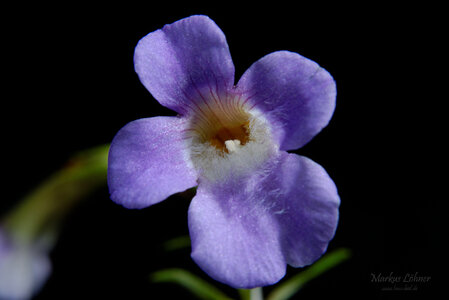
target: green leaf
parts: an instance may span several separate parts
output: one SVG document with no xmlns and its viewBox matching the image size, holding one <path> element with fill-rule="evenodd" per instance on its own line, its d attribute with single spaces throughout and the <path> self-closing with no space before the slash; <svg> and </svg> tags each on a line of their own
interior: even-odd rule
<svg viewBox="0 0 449 300">
<path fill-rule="evenodd" d="M 327 254 L 308 268 L 300 273 L 296 275 L 275 287 L 268 296 L 266 300 L 285 300 L 291 297 L 301 288 L 308 282 L 334 267 L 350 258 L 351 254 L 350 250 L 345 248 L 341 248 Z"/>
<path fill-rule="evenodd" d="M 150 280 L 155 283 L 174 283 L 179 285 L 185 288 L 200 299 L 209 300 L 232 300 L 222 292 L 219 289 L 200 278 L 185 270 L 176 268 L 171 269 L 166 269 L 155 272 L 150 275 Z M 167 298 L 169 297 L 167 294 Z"/>
<path fill-rule="evenodd" d="M 191 245 L 190 237 L 187 235 L 183 236 L 181 236 L 171 239 L 167 241 L 163 244 L 163 247 L 165 251 L 173 251 L 185 248 L 189 248 Z"/>
<path fill-rule="evenodd" d="M 238 290 L 240 297 L 241 300 L 251 300 L 251 290 L 249 289 L 238 289 Z"/>
</svg>

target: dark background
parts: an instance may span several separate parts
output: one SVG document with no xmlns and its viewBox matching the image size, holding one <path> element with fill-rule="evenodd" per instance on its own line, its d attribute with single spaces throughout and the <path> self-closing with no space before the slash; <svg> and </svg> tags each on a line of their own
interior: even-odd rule
<svg viewBox="0 0 449 300">
<path fill-rule="evenodd" d="M 311 282 L 297 295 L 298 299 L 318 298 L 331 295 L 341 297 L 355 296 L 361 299 L 426 297 L 432 295 L 447 277 L 437 270 L 443 254 L 443 221 L 446 214 L 436 206 L 442 199 L 436 195 L 426 151 L 432 138 L 425 127 L 433 118 L 434 103 L 429 95 L 427 80 L 434 75 L 427 67 L 435 58 L 422 52 L 436 48 L 434 35 L 438 27 L 433 15 L 439 8 L 425 10 L 420 7 L 382 5 L 307 7 L 301 4 L 270 3 L 247 6 L 235 4 L 144 6 L 82 6 L 74 3 L 61 6 L 8 7 L 1 13 L 7 18 L 2 29 L 2 63 L 7 78 L 2 80 L 2 172 L 6 177 L 0 211 L 5 212 L 38 183 L 62 166 L 71 155 L 83 149 L 111 141 L 117 131 L 127 123 L 138 118 L 175 114 L 158 104 L 140 82 L 133 68 L 134 47 L 140 38 L 164 25 L 194 14 L 205 14 L 211 17 L 226 35 L 236 68 L 236 81 L 256 59 L 276 50 L 289 50 L 314 60 L 331 73 L 337 83 L 337 107 L 330 124 L 306 146 L 295 152 L 309 157 L 324 166 L 337 185 L 341 197 L 340 224 L 328 251 L 347 246 L 354 255 L 349 261 Z M 88 199 L 73 212 L 65 224 L 60 240 L 51 254 L 54 272 L 37 299 L 157 299 L 176 298 L 189 299 L 190 295 L 181 288 L 172 285 L 148 283 L 148 273 L 170 267 L 187 268 L 203 278 L 210 280 L 190 259 L 188 249 L 166 254 L 161 245 L 170 238 L 187 234 L 187 210 L 190 200 L 176 195 L 161 203 L 143 210 L 127 210 L 109 200 L 107 187 Z M 401 275 L 410 273 L 433 277 L 429 284 L 418 284 L 418 291 L 381 292 L 382 285 L 371 283 L 372 274 Z M 289 267 L 287 277 L 299 271 Z M 233 289 L 217 284 L 231 294 Z"/>
</svg>

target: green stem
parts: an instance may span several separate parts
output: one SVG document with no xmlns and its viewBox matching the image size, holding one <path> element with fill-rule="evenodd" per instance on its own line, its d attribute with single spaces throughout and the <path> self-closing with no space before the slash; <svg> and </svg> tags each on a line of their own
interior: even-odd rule
<svg viewBox="0 0 449 300">
<path fill-rule="evenodd" d="M 250 300 L 263 300 L 263 292 L 262 287 L 258 287 L 250 290 Z"/>
<path fill-rule="evenodd" d="M 325 255 L 320 259 L 312 265 L 298 274 L 280 284 L 272 290 L 270 294 L 267 296 L 267 300 L 284 300 L 289 299 L 299 290 L 307 283 L 317 277 L 336 266 L 350 258 L 351 254 L 350 250 L 345 248 L 341 248 L 329 253 Z"/>
<path fill-rule="evenodd" d="M 231 300 L 227 295 L 211 284 L 206 281 L 187 271 L 182 269 L 174 268 L 172 269 L 167 269 L 158 271 L 151 274 L 150 280 L 155 283 L 174 283 L 179 285 L 187 289 L 199 299 L 206 300 L 212 299 L 217 300 Z M 165 295 L 167 296 L 163 298 L 168 298 L 170 295 Z"/>
<path fill-rule="evenodd" d="M 106 183 L 107 165 L 108 150 L 110 146 L 104 145 L 84 151 L 73 157 L 66 166 L 46 180 L 30 193 L 4 218 L 2 223 L 7 230 L 13 233 L 16 238 L 26 242 L 32 241 L 36 238 L 43 232 L 50 230 L 54 230 L 71 208 L 93 190 Z"/>
</svg>

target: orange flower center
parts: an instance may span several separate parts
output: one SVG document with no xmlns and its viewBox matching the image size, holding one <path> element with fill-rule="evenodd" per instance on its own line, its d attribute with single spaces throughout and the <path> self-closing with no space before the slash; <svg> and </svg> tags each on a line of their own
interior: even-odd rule
<svg viewBox="0 0 449 300">
<path fill-rule="evenodd" d="M 244 111 L 243 107 L 236 102 L 229 100 L 221 102 L 213 101 L 199 104 L 197 108 L 196 113 L 191 120 L 191 130 L 196 133 L 201 143 L 207 143 L 213 146 L 220 151 L 228 153 L 233 151 L 239 147 L 243 146 L 248 142 L 250 137 L 249 120 L 249 114 Z"/>
</svg>

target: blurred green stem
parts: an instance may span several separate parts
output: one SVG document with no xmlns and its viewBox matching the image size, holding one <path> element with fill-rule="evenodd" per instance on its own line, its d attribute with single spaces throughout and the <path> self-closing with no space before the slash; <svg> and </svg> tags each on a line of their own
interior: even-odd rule
<svg viewBox="0 0 449 300">
<path fill-rule="evenodd" d="M 351 254 L 351 250 L 344 248 L 340 248 L 328 253 L 321 258 L 312 265 L 298 274 L 283 282 L 276 286 L 267 297 L 267 300 L 284 300 L 289 299 L 308 282 L 324 273 L 350 258 Z"/>
<path fill-rule="evenodd" d="M 238 290 L 240 297 L 241 300 L 263 300 L 263 292 L 262 287 L 257 287 L 259 288 L 249 289 L 238 289 Z"/>
<path fill-rule="evenodd" d="M 262 287 L 257 287 L 259 288 L 254 288 L 250 290 L 250 300 L 263 300 L 263 292 Z"/>
<path fill-rule="evenodd" d="M 155 272 L 150 275 L 150 280 L 155 283 L 174 283 L 180 285 L 188 290 L 199 299 L 206 300 L 214 299 L 215 300 L 231 300 L 229 297 L 217 288 L 208 282 L 185 270 L 176 268 L 171 269 L 166 269 Z"/>
<path fill-rule="evenodd" d="M 91 192 L 102 185 L 106 184 L 108 152 L 109 145 L 102 145 L 79 153 L 70 159 L 67 165 L 47 179 L 31 192 L 9 213 L 5 217 L 2 222 L 4 227 L 11 232 L 13 232 L 15 237 L 24 241 L 31 241 L 42 233 L 51 230 L 57 230 L 59 224 L 72 207 Z"/>
<path fill-rule="evenodd" d="M 191 243 L 189 235 L 184 235 L 169 240 L 164 243 L 163 246 L 164 250 L 167 251 L 173 251 L 181 249 L 188 248 L 191 246 Z"/>
</svg>

